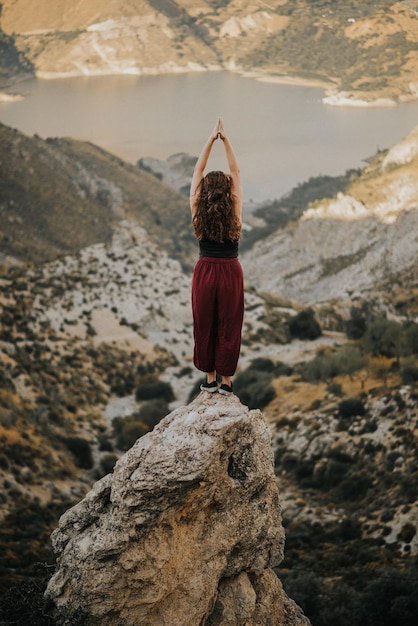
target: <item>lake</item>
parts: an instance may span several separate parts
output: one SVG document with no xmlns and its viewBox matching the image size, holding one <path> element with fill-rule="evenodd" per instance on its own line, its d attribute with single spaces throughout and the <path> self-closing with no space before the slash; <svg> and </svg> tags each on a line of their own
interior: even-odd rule
<svg viewBox="0 0 418 626">
<path fill-rule="evenodd" d="M 418 122 L 418 102 L 407 103 L 396 107 L 378 108 L 340 108 L 322 104 L 323 90 L 316 88 L 264 82 L 223 71 L 154 76 L 117 76 L 25 81 L 14 89 L 26 96 L 24 100 L 0 104 L 0 121 L 29 134 L 37 134 L 42 137 L 67 136 L 90 141 L 131 162 L 143 157 L 165 158 L 179 151 L 197 155 L 220 114 L 223 118 L 226 128 L 236 151 L 242 172 L 245 200 L 259 201 L 277 198 L 300 182 L 319 174 L 338 175 L 350 168 L 364 165 L 364 160 L 380 149 L 389 147 L 407 135 Z M 210 169 L 225 168 L 221 142 L 216 142 Z"/>
</svg>

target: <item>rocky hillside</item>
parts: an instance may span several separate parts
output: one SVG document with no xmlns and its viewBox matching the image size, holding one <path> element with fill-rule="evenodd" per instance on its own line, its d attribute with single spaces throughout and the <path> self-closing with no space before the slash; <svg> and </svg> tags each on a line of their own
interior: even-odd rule
<svg viewBox="0 0 418 626">
<path fill-rule="evenodd" d="M 334 191 L 325 198 L 313 182 L 312 203 L 302 201 L 303 194 L 284 199 L 277 222 L 271 221 L 274 207 L 265 207 L 246 228 L 246 233 L 268 215 L 271 234 L 242 255 L 247 280 L 245 321 L 240 371 L 235 380 L 237 395 L 251 408 L 262 408 L 271 428 L 281 489 L 288 549 L 279 573 L 288 591 L 317 626 L 350 626 L 354 614 L 357 626 L 373 623 L 391 626 L 402 616 L 405 624 L 415 624 L 418 613 L 414 608 L 417 545 L 416 456 L 418 363 L 416 241 L 416 137 L 414 133 L 361 171 L 325 185 Z M 36 578 L 35 565 L 54 562 L 48 537 L 60 514 L 85 495 L 95 480 L 110 472 L 120 456 L 174 408 L 188 405 L 199 377 L 192 365 L 192 335 L 190 305 L 190 258 L 195 255 L 186 198 L 165 183 L 187 188 L 187 171 L 194 161 L 184 155 L 171 159 L 166 167 L 148 161 L 133 167 L 89 144 L 67 140 L 42 141 L 2 127 L 1 200 L 3 248 L 11 261 L 1 266 L 0 325 L 0 506 L 0 589 L 13 589 L 0 599 L 0 620 L 25 597 L 19 587 L 14 598 L 13 585 Z M 382 618 L 370 598 L 383 596 L 390 605 Z M 296 295 L 313 309 L 290 299 L 281 294 Z M 384 591 L 388 576 L 394 589 Z M 184 242 L 178 251 L 178 232 Z"/>
<path fill-rule="evenodd" d="M 17 131 L 0 124 L 0 176 L 1 254 L 5 262 L 42 262 L 67 253 L 73 253 L 91 244 L 110 242 L 113 231 L 121 219 L 132 219 L 147 230 L 150 236 L 173 255 L 181 259 L 185 266 L 190 266 L 195 252 L 187 199 L 179 193 L 175 193 L 143 169 L 133 166 L 90 144 L 67 139 L 49 139 L 45 141 L 36 136 L 28 137 Z M 178 239 L 174 242 L 170 234 L 175 229 Z"/>
<path fill-rule="evenodd" d="M 29 0 L 4 0 L 1 27 L 6 35 L 15 37 L 16 46 L 34 66 L 38 76 L 48 77 L 127 73 L 138 74 L 219 69 L 257 73 L 277 79 L 302 79 L 328 85 L 330 104 L 355 104 L 357 100 L 392 102 L 417 97 L 417 32 L 418 6 L 415 0 L 394 1 L 390 0 L 355 2 L 338 1 L 274 0 L 249 4 L 240 0 L 226 1 L 202 0 L 197 4 L 188 0 L 144 0 L 138 2 L 114 0 L 106 3 L 97 0 L 75 4 L 66 0 L 45 1 L 40 7 Z"/>
<path fill-rule="evenodd" d="M 382 152 L 342 191 L 332 198 L 316 201 L 306 208 L 296 223 L 278 229 L 270 236 L 259 242 L 242 257 L 247 280 L 252 284 L 257 284 L 259 289 L 284 295 L 306 303 L 316 303 L 359 296 L 392 278 L 392 289 L 398 292 L 398 298 L 406 298 L 413 308 L 417 293 L 416 274 L 418 251 L 416 235 L 418 224 L 418 132 L 416 128 L 405 140 L 387 152 Z M 404 285 L 403 297 L 399 293 L 403 274 L 410 274 L 410 282 Z"/>
<path fill-rule="evenodd" d="M 108 241 L 87 246 L 74 255 L 67 255 L 45 264 L 4 268 L 1 276 L 0 317 L 0 436 L 1 444 L 0 465 L 2 530 L 0 537 L 4 558 L 0 570 L 0 585 L 6 585 L 19 579 L 36 561 L 50 560 L 48 540 L 33 546 L 34 538 L 46 533 L 51 520 L 87 488 L 92 480 L 110 469 L 120 453 L 168 412 L 169 405 L 186 404 L 199 375 L 192 366 L 192 336 L 190 298 L 190 273 L 185 274 L 179 262 L 160 250 L 144 229 L 132 220 L 121 220 Z M 286 321 L 295 313 L 289 304 L 282 303 L 281 314 L 277 312 L 278 302 L 247 291 L 243 359 L 251 359 L 268 345 L 289 341 Z M 25 540 L 19 532 L 15 540 L 14 519 L 28 516 Z"/>
</svg>

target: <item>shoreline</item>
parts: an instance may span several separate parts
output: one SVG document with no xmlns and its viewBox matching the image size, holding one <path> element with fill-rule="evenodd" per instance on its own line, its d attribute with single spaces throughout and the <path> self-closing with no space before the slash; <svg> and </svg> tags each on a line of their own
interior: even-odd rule
<svg viewBox="0 0 418 626">
<path fill-rule="evenodd" d="M 318 88 L 325 90 L 335 88 L 335 84 L 333 82 L 319 79 L 311 79 L 303 77 L 290 75 L 285 75 L 266 73 L 254 70 L 239 70 L 238 68 L 230 71 L 236 73 L 246 78 L 250 78 L 262 82 L 288 85 L 292 86 L 296 86 Z"/>
<path fill-rule="evenodd" d="M 229 67 L 213 66 L 205 67 L 201 65 L 190 64 L 185 66 L 177 66 L 148 68 L 131 68 L 117 71 L 104 67 L 89 73 L 73 69 L 66 72 L 37 72 L 33 78 L 41 80 L 57 80 L 73 78 L 88 78 L 112 76 L 143 76 L 173 74 L 180 74 L 202 72 L 224 71 L 260 82 L 321 89 L 325 93 L 321 99 L 324 105 L 336 107 L 348 107 L 353 108 L 392 107 L 411 101 L 418 100 L 418 92 L 416 97 L 410 93 L 405 93 L 395 98 L 390 96 L 381 96 L 371 100 L 363 99 L 362 95 L 338 90 L 334 81 L 324 79 L 308 78 L 300 76 L 270 73 L 260 70 L 245 70 L 234 65 Z M 16 102 L 27 97 L 19 93 L 4 90 L 9 89 L 22 82 L 22 78 L 16 78 L 16 80 L 0 89 L 0 103 Z"/>
<path fill-rule="evenodd" d="M 0 103 L 5 103 L 16 102 L 20 101 L 24 99 L 24 96 L 20 94 L 11 93 L 2 91 L 0 91 Z"/>
<path fill-rule="evenodd" d="M 322 101 L 326 105 L 337 107 L 365 108 L 370 107 L 391 107 L 396 106 L 401 103 L 395 100 L 395 99 L 387 97 L 383 97 L 368 101 L 357 97 L 352 96 L 346 92 L 332 92 L 326 94 Z"/>
</svg>

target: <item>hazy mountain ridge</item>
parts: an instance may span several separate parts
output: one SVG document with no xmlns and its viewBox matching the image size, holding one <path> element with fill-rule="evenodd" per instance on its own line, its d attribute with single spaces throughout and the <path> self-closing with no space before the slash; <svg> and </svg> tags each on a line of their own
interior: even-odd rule
<svg viewBox="0 0 418 626">
<path fill-rule="evenodd" d="M 159 241 L 161 246 L 180 258 L 185 265 L 190 265 L 194 253 L 189 211 L 185 197 L 165 186 L 153 176 L 139 168 L 131 165 L 93 145 L 68 139 L 49 139 L 45 141 L 36 136 L 32 138 L 0 124 L 0 201 L 2 254 L 19 262 L 40 262 L 50 260 L 66 253 L 71 253 L 97 242 L 110 242 L 113 230 L 122 218 L 130 217 L 147 229 L 149 235 Z M 173 241 L 171 234 L 175 226 L 178 241 Z"/>
<path fill-rule="evenodd" d="M 161 0 L 122 3 L 116 0 L 104 5 L 97 0 L 81 5 L 62 0 L 44 3 L 42 10 L 27 0 L 3 0 L 2 28 L 4 32 L 15 37 L 17 47 L 34 66 L 38 76 L 48 77 L 130 73 L 138 74 L 226 69 L 270 75 L 276 78 L 303 79 L 328 85 L 330 104 L 358 104 L 362 101 L 380 101 L 383 105 L 418 97 L 418 58 L 416 53 L 418 6 L 415 0 L 351 3 L 322 1 L 318 2 L 275 0 L 250 4 L 236 0 L 224 3 L 201 0 L 198 5 L 188 0 L 167 1 Z"/>
</svg>

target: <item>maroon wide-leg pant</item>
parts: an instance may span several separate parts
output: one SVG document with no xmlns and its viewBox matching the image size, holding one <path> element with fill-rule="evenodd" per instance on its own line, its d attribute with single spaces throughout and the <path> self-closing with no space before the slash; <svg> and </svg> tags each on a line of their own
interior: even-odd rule
<svg viewBox="0 0 418 626">
<path fill-rule="evenodd" d="M 237 366 L 241 344 L 241 336 L 244 311 L 244 296 L 242 268 L 237 258 L 222 258 L 200 257 L 194 268 L 192 283 L 192 306 L 194 329 L 194 363 L 196 368 L 204 372 L 211 372 L 215 370 L 222 376 L 232 376 L 235 372 Z"/>
</svg>

